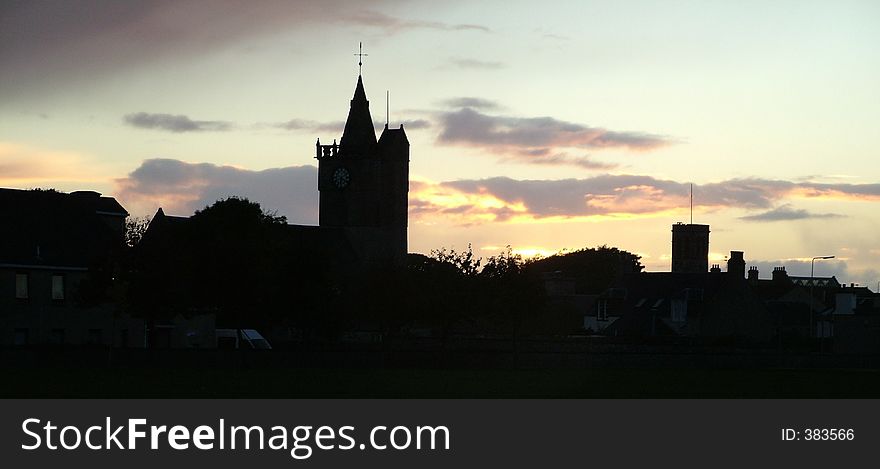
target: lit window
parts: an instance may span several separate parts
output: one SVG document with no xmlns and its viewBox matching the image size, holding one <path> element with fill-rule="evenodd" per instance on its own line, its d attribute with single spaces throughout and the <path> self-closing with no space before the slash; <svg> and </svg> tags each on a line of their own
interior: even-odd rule
<svg viewBox="0 0 880 469">
<path fill-rule="evenodd" d="M 16 274 L 16 298 L 21 299 L 28 299 L 28 274 Z"/>
<path fill-rule="evenodd" d="M 65 298 L 64 289 L 64 275 L 52 275 L 52 300 L 62 300 Z"/>
</svg>

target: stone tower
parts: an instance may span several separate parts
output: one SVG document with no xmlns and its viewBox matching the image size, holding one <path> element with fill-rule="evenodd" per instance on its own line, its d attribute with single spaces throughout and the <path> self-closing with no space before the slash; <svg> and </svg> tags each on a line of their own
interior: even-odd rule
<svg viewBox="0 0 880 469">
<path fill-rule="evenodd" d="M 708 269 L 709 235 L 709 225 L 675 223 L 672 227 L 672 261 L 671 272 L 676 273 L 706 273 Z"/>
<path fill-rule="evenodd" d="M 316 157 L 318 161 L 319 225 L 323 227 L 343 228 L 361 266 L 398 265 L 404 264 L 407 251 L 409 144 L 402 124 L 398 129 L 389 129 L 387 123 L 377 141 L 362 78 L 359 74 L 342 137 L 338 144 L 322 145 L 319 139 L 316 145 Z"/>
</svg>

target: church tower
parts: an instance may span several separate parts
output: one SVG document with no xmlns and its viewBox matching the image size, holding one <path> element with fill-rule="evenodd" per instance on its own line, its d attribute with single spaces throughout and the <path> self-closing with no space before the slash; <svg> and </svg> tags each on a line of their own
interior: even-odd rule
<svg viewBox="0 0 880 469">
<path fill-rule="evenodd" d="M 361 75 L 359 74 L 343 133 L 338 144 L 322 145 L 319 139 L 316 144 L 316 158 L 318 162 L 319 226 L 343 228 L 361 266 L 403 265 L 407 251 L 409 143 L 402 125 L 397 129 L 390 129 L 387 124 L 377 140 Z"/>
</svg>

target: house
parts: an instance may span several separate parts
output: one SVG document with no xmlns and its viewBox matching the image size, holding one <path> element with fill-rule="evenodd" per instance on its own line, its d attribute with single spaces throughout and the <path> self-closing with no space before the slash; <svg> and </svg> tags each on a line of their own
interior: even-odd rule
<svg viewBox="0 0 880 469">
<path fill-rule="evenodd" d="M 824 349 L 840 353 L 880 353 L 880 293 L 873 292 L 867 288 L 852 284 L 848 287 L 843 285 L 835 295 L 834 308 L 822 314 L 817 323 L 817 335 L 823 339 Z"/>
<path fill-rule="evenodd" d="M 141 322 L 117 315 L 110 294 L 112 279 L 116 275 L 124 242 L 125 219 L 129 213 L 114 199 L 91 191 L 78 191 L 69 194 L 52 190 L 30 190 L 0 189 L 0 345 L 103 345 L 136 346 L 142 344 L 143 326 Z"/>
<path fill-rule="evenodd" d="M 688 273 L 650 272 L 624 275 L 617 283 L 598 298 L 595 310 L 585 318 L 585 324 L 598 324 L 598 332 L 611 336 L 644 337 L 696 337 L 713 339 L 732 338 L 742 338 L 756 342 L 768 342 L 772 335 L 772 327 L 764 304 L 753 293 L 744 279 L 726 272 Z"/>
</svg>

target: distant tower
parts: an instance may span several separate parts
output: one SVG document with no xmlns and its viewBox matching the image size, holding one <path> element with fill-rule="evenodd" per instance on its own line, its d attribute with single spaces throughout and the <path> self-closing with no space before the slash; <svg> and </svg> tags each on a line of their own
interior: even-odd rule
<svg viewBox="0 0 880 469">
<path fill-rule="evenodd" d="M 402 125 L 397 129 L 389 129 L 387 124 L 377 141 L 362 78 L 359 74 L 342 136 L 338 144 L 321 145 L 320 140 L 316 143 L 316 156 L 318 160 L 319 226 L 343 228 L 361 265 L 403 264 L 407 251 L 409 143 Z"/>
<path fill-rule="evenodd" d="M 727 270 L 730 275 L 739 278 L 745 278 L 745 268 L 744 253 L 741 251 L 730 251 L 730 256 L 727 263 Z"/>
<path fill-rule="evenodd" d="M 709 268 L 708 260 L 709 244 L 709 225 L 689 224 L 677 223 L 672 226 L 672 265 L 671 269 L 673 273 L 706 273 Z"/>
</svg>

